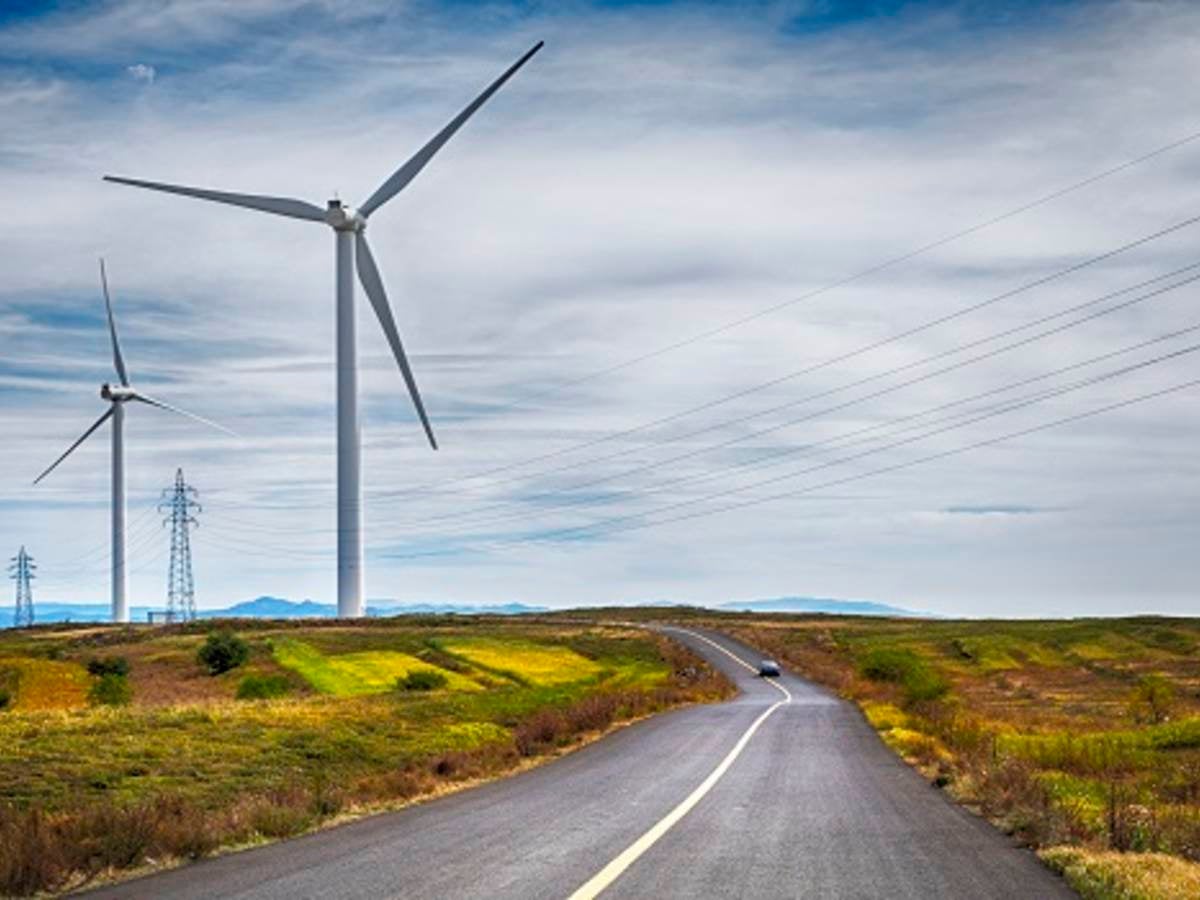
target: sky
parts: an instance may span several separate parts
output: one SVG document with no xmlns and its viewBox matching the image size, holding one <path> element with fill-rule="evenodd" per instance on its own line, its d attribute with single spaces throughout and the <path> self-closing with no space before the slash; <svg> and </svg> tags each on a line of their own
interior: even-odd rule
<svg viewBox="0 0 1200 900">
<path fill-rule="evenodd" d="M 546 45 L 457 135 L 409 187 L 373 215 L 368 234 L 442 449 L 429 450 L 377 323 L 360 295 L 359 314 L 367 598 L 377 600 L 576 605 L 668 600 L 706 603 L 793 595 L 869 599 L 952 616 L 1057 616 L 1200 612 L 1198 389 L 1200 234 L 1197 57 L 1200 10 L 1193 2 L 1077 2 L 448 3 L 359 0 L 6 2 L 0 20 L 0 189 L 10 202 L 0 222 L 0 554 L 27 546 L 39 567 L 34 600 L 108 601 L 109 437 L 102 429 L 36 488 L 30 482 L 105 410 L 99 384 L 114 380 L 96 262 L 105 258 L 126 361 L 135 387 L 234 429 L 234 437 L 148 406 L 127 414 L 130 603 L 164 604 L 169 536 L 156 505 L 180 466 L 204 505 L 192 540 L 198 605 L 213 608 L 262 594 L 332 602 L 335 597 L 333 235 L 308 223 L 101 182 L 106 173 L 250 193 L 358 203 L 538 39 Z"/>
</svg>

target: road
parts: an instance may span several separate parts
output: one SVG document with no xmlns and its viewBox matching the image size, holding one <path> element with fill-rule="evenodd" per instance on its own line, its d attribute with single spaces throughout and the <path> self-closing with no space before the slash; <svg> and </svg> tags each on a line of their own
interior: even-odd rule
<svg viewBox="0 0 1200 900">
<path fill-rule="evenodd" d="M 853 707 L 794 675 L 761 680 L 737 660 L 756 662 L 756 652 L 719 634 L 676 634 L 736 681 L 742 693 L 731 702 L 681 709 L 638 723 L 574 753 L 519 775 L 398 812 L 376 816 L 296 839 L 211 860 L 86 894 L 94 898 L 254 898 L 260 900 L 383 898 L 630 898 L 922 898 L 1014 898 L 1044 900 L 1076 896 L 1029 853 L 949 800 L 891 754 Z"/>
</svg>

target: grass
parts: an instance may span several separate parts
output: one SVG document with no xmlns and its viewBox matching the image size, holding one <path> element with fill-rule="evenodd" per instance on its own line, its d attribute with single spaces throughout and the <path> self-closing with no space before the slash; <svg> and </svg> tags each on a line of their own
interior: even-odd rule
<svg viewBox="0 0 1200 900">
<path fill-rule="evenodd" d="M 623 629 L 457 618 L 369 621 L 361 623 L 240 623 L 239 632 L 250 652 L 243 667 L 212 677 L 195 657 L 208 628 L 180 625 L 161 628 L 48 628 L 0 635 L 0 659 L 16 685 L 16 704 L 0 713 L 0 896 L 75 889 L 96 876 L 163 860 L 197 858 L 223 845 L 270 840 L 303 832 L 336 815 L 390 807 L 470 780 L 495 776 L 620 722 L 677 704 L 726 697 L 731 686 L 697 658 L 656 635 Z M 89 707 L 85 696 L 96 679 L 84 666 L 100 654 L 129 660 L 130 705 Z M 399 690 L 396 680 L 414 678 L 429 690 Z"/>
<path fill-rule="evenodd" d="M 1070 885 L 1086 900 L 1159 900 L 1163 898 L 1200 897 L 1200 867 L 1168 855 L 1155 853 L 1131 854 L 1092 851 L 1075 847 L 1055 847 L 1042 851 L 1039 855 L 1050 866 L 1064 875 Z"/>
<path fill-rule="evenodd" d="M 14 710 L 29 711 L 49 709 L 76 708 L 87 706 L 91 682 L 85 668 L 78 663 L 23 657 L 0 658 L 0 670 L 9 672 L 8 678 L 14 687 L 12 706 Z"/>
<path fill-rule="evenodd" d="M 298 673 L 316 690 L 322 693 L 345 697 L 380 693 L 393 689 L 397 681 L 415 672 L 441 672 L 451 690 L 466 691 L 478 691 L 483 689 L 478 683 L 458 673 L 445 671 L 412 655 L 394 651 L 371 651 L 333 655 L 325 655 L 308 643 L 294 638 L 280 638 L 272 641 L 272 652 L 275 660 L 282 666 Z"/>
<path fill-rule="evenodd" d="M 484 670 L 509 679 L 519 684 L 546 685 L 562 684 L 596 678 L 602 671 L 602 667 L 594 661 L 565 646 L 540 645 L 526 642 L 503 641 L 489 638 L 470 637 L 453 639 L 439 642 L 439 648 Z"/>
</svg>

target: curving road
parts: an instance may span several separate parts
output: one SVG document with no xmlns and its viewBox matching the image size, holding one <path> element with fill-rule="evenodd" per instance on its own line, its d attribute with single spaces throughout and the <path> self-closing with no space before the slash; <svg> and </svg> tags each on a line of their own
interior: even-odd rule
<svg viewBox="0 0 1200 900">
<path fill-rule="evenodd" d="M 425 897 L 432 898 L 718 898 L 955 898 L 1074 898 L 1060 879 L 986 823 L 957 807 L 891 754 L 854 708 L 798 677 L 760 680 L 743 663 L 757 660 L 756 652 L 719 634 L 675 633 L 734 679 L 743 692 L 728 703 L 677 710 L 634 725 L 566 757 L 522 774 L 396 813 L 381 815 L 294 840 L 219 858 L 86 894 L 95 898 L 250 898 L 276 900 Z"/>
</svg>

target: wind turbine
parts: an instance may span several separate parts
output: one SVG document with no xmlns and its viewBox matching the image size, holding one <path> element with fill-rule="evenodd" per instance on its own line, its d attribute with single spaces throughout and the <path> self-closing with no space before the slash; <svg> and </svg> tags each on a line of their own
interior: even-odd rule
<svg viewBox="0 0 1200 900">
<path fill-rule="evenodd" d="M 326 209 L 298 199 L 232 193 L 104 175 L 107 181 L 203 199 L 328 225 L 336 232 L 336 308 L 338 615 L 343 618 L 363 615 L 363 574 L 360 425 L 357 406 L 357 356 L 354 307 L 355 271 L 387 338 L 431 447 L 436 450 L 437 444 L 393 317 L 385 290 L 364 233 L 369 216 L 406 187 L 465 122 L 544 45 L 540 41 L 493 82 L 457 116 L 376 189 L 356 211 L 336 199 L 328 201 Z"/>
<path fill-rule="evenodd" d="M 112 572 L 112 620 L 121 623 L 130 621 L 126 595 L 125 538 L 126 503 L 123 429 L 125 412 L 124 405 L 128 402 L 138 402 L 180 414 L 229 434 L 234 434 L 230 430 L 194 414 L 175 407 L 135 389 L 131 386 L 119 343 L 103 259 L 100 259 L 100 271 L 115 368 L 120 384 L 114 385 L 107 382 L 101 385 L 100 396 L 111 405 L 61 456 L 35 479 L 34 484 L 38 484 L 104 423 L 112 418 L 111 485 Z"/>
</svg>

